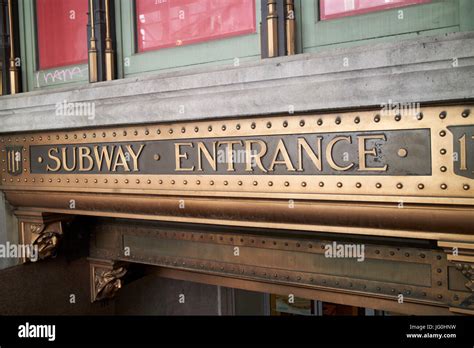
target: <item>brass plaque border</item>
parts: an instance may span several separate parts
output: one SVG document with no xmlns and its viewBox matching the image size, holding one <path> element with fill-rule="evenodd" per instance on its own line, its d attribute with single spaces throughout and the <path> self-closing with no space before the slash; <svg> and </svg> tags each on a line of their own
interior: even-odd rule
<svg viewBox="0 0 474 348">
<path fill-rule="evenodd" d="M 463 113 L 469 106 L 450 106 L 446 107 L 428 107 L 420 109 L 422 117 L 402 112 L 399 117 L 380 115 L 380 111 L 351 112 L 316 115 L 294 115 L 209 121 L 201 121 L 154 125 L 126 126 L 122 127 L 5 135 L 0 136 L 2 155 L 0 188 L 4 190 L 121 193 L 193 196 L 208 196 L 231 197 L 336 200 L 428 203 L 474 205 L 474 179 L 455 175 L 452 162 L 453 137 L 447 126 L 474 125 L 473 115 L 464 118 Z M 33 174 L 29 172 L 29 146 L 77 143 L 140 141 L 150 140 L 211 138 L 237 136 L 255 136 L 316 133 L 399 130 L 431 128 L 432 176 L 422 176 L 304 175 L 292 176 L 248 175 L 244 176 L 224 175 L 124 175 L 120 174 L 108 175 L 69 174 L 53 175 Z M 23 175 L 13 177 L 6 172 L 5 155 L 5 145 L 23 144 Z M 445 111 L 446 117 L 439 117 Z"/>
</svg>

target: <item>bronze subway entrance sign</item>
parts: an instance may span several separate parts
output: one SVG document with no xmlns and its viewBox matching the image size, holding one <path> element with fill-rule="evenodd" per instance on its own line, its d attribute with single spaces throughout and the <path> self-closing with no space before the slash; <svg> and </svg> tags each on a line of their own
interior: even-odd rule
<svg viewBox="0 0 474 348">
<path fill-rule="evenodd" d="M 474 118 L 468 105 L 427 107 L 414 114 L 406 110 L 397 115 L 378 110 L 306 115 L 294 115 L 123 126 L 78 130 L 60 130 L 0 135 L 0 187 L 19 220 L 20 242 L 40 246 L 40 259 L 52 254 L 63 234 L 63 222 L 75 215 L 90 215 L 98 217 L 90 228 L 94 237 L 90 248 L 92 299 L 110 298 L 120 287 L 127 261 L 157 266 L 165 276 L 251 290 L 285 294 L 291 289 L 292 293 L 340 303 L 412 313 L 473 313 L 474 215 Z M 367 246 L 364 263 L 326 259 L 323 253 L 325 244 L 350 240 Z M 226 252 L 236 246 L 242 248 L 239 260 Z M 396 296 L 404 293 L 406 306 L 399 307 Z M 126 247 L 134 249 L 131 255 L 123 255 Z"/>
<path fill-rule="evenodd" d="M 430 129 L 419 130 L 389 130 L 381 132 L 353 132 L 313 133 L 298 135 L 266 135 L 258 137 L 225 137 L 198 139 L 172 140 L 160 140 L 136 142 L 48 145 L 33 145 L 30 149 L 31 173 L 36 174 L 93 174 L 111 174 L 118 173 L 141 174 L 194 174 L 261 175 L 265 174 L 286 175 L 412 175 L 431 175 Z"/>
<path fill-rule="evenodd" d="M 0 136 L 1 160 L 1 187 L 12 204 L 50 212 L 71 214 L 71 208 L 76 213 L 106 216 L 140 217 L 158 220 L 292 229 L 424 238 L 417 232 L 427 230 L 431 233 L 471 232 L 474 228 L 471 209 L 474 204 L 474 117 L 467 106 L 425 107 L 415 114 L 406 109 L 396 115 L 383 110 L 326 114 L 298 115 L 124 126 L 81 130 L 53 131 L 23 134 L 4 134 Z M 288 200 L 298 200 L 297 209 L 288 210 Z M 186 198 L 186 210 L 179 209 L 179 202 Z"/>
</svg>

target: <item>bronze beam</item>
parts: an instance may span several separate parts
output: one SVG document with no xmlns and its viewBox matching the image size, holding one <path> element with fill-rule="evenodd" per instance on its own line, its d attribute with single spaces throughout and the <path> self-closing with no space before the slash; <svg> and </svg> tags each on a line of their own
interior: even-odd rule
<svg viewBox="0 0 474 348">
<path fill-rule="evenodd" d="M 267 0 L 268 15 L 266 19 L 267 23 L 267 33 L 268 53 L 268 57 L 274 57 L 278 56 L 278 21 L 277 4 L 277 0 Z"/>
<path fill-rule="evenodd" d="M 16 65 L 15 56 L 15 47 L 14 28 L 14 24 L 13 7 L 12 0 L 8 0 L 8 6 L 9 28 L 9 34 L 10 56 L 9 63 L 10 89 L 10 93 L 13 94 L 19 93 L 19 73 L 18 69 Z"/>
<path fill-rule="evenodd" d="M 294 0 L 285 0 L 285 23 L 286 45 L 286 55 L 293 55 L 297 52 L 295 47 L 296 45 L 295 22 L 296 18 L 295 17 Z"/>
<path fill-rule="evenodd" d="M 105 61 L 106 79 L 107 81 L 112 80 L 115 78 L 114 56 L 114 52 L 112 44 L 112 39 L 110 31 L 110 15 L 111 17 L 110 11 L 109 0 L 105 0 L 105 18 L 106 24 L 105 47 Z"/>
</svg>

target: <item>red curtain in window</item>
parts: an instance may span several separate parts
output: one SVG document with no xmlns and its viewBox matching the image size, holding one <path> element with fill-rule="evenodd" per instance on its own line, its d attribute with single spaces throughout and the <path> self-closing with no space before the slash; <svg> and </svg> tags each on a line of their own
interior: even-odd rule
<svg viewBox="0 0 474 348">
<path fill-rule="evenodd" d="M 411 5 L 431 2 L 431 0 L 320 0 L 320 12 L 321 20 L 336 18 L 377 11 L 387 9 Z"/>
<path fill-rule="evenodd" d="M 256 32 L 255 0 L 136 0 L 138 52 L 207 41 L 215 39 L 251 33 Z"/>
<path fill-rule="evenodd" d="M 37 35 L 39 55 L 39 69 L 45 69 L 82 63 L 87 62 L 87 40 L 88 0 L 36 0 Z"/>
</svg>

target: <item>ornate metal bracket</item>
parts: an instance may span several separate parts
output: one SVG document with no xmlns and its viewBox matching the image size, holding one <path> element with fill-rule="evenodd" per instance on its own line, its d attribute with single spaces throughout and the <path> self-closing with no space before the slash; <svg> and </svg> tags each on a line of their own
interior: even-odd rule
<svg viewBox="0 0 474 348">
<path fill-rule="evenodd" d="M 467 281 L 464 285 L 471 293 L 460 303 L 459 307 L 451 307 L 450 310 L 457 313 L 474 315 L 474 243 L 448 242 L 443 242 L 439 241 L 438 245 L 444 248 L 446 253 L 448 254 L 448 260 L 452 262 L 455 266 L 456 270 L 460 271 Z"/>
<path fill-rule="evenodd" d="M 30 245 L 35 248 L 37 248 L 37 255 L 24 255 L 22 258 L 22 262 L 33 261 L 37 261 L 32 256 L 37 256 L 37 259 L 41 260 L 56 256 L 59 245 L 64 232 L 64 223 L 72 219 L 72 216 L 53 214 L 47 214 L 38 212 L 22 211 L 16 211 L 15 214 L 19 221 L 19 239 L 21 244 L 25 245 Z"/>
<path fill-rule="evenodd" d="M 122 277 L 127 273 L 127 269 L 123 263 L 117 263 L 107 260 L 89 259 L 90 263 L 91 297 L 91 302 L 94 302 L 114 298 L 117 292 L 122 286 Z"/>
</svg>

